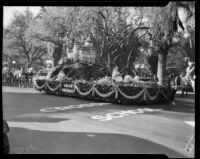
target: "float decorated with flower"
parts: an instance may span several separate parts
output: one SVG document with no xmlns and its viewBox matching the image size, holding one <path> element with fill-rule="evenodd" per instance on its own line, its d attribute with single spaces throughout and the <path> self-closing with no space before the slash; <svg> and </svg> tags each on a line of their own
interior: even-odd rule
<svg viewBox="0 0 200 159">
<path fill-rule="evenodd" d="M 116 65 L 111 76 L 110 72 L 112 71 L 106 69 L 108 68 L 96 62 L 96 52 L 95 48 L 93 44 L 93 37 L 90 33 L 84 44 L 82 44 L 79 42 L 75 42 L 73 50 L 68 52 L 68 59 L 73 61 L 65 64 L 63 63 L 58 66 L 53 68 L 53 70 L 48 73 L 46 77 L 38 77 L 35 82 L 35 89 L 40 91 L 44 91 L 48 94 L 60 95 L 65 96 L 83 98 L 89 100 L 94 100 L 125 104 L 151 104 L 160 103 L 171 102 L 172 97 L 171 96 L 171 88 L 167 87 L 159 86 L 157 83 L 150 80 L 146 81 L 138 81 L 124 82 L 120 72 L 118 70 Z M 117 79 L 122 81 L 118 81 L 114 80 L 114 75 Z"/>
<path fill-rule="evenodd" d="M 88 80 L 77 78 L 73 78 L 69 75 L 73 72 L 68 66 L 63 69 L 58 67 L 45 78 L 40 78 L 36 79 L 35 84 L 35 89 L 40 91 L 44 91 L 48 94 L 51 94 L 64 96 L 81 98 L 89 100 L 93 100 L 104 101 L 113 103 L 128 104 L 152 104 L 167 103 L 171 102 L 172 96 L 171 89 L 170 87 L 158 86 L 157 82 L 147 81 L 141 81 L 125 83 L 126 82 L 119 82 L 117 83 L 113 82 L 112 78 L 108 76 L 101 77 L 94 80 Z M 59 79 L 60 80 L 55 79 L 61 70 L 65 70 L 65 78 Z"/>
</svg>

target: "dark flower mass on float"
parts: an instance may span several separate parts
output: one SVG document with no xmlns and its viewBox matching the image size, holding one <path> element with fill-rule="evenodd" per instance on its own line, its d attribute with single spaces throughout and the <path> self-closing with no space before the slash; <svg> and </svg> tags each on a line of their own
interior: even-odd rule
<svg viewBox="0 0 200 159">
<path fill-rule="evenodd" d="M 113 84 L 100 80 L 98 80 L 102 82 L 92 81 L 80 80 L 64 79 L 63 81 L 59 81 L 41 80 L 38 79 L 36 82 L 36 89 L 44 91 L 49 94 L 53 94 L 58 95 L 75 97 L 93 100 L 104 101 L 113 103 L 126 104 L 155 104 L 171 102 L 171 88 L 169 87 L 163 87 L 152 85 L 151 87 L 149 84 L 147 88 L 146 82 L 140 83 L 132 83 L 126 84 L 128 83 Z"/>
</svg>

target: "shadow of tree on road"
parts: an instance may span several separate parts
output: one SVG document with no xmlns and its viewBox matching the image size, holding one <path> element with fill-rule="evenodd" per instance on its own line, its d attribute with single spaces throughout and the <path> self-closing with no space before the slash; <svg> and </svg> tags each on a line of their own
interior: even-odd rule
<svg viewBox="0 0 200 159">
<path fill-rule="evenodd" d="M 41 117 L 35 116 L 37 117 L 15 117 L 8 119 L 16 122 L 20 121 L 23 122 L 33 122 L 48 123 L 54 123 L 64 121 L 70 120 L 66 118 L 65 119 L 59 118 Z"/>
<path fill-rule="evenodd" d="M 11 148 L 11 153 L 14 154 L 18 153 L 33 154 L 164 154 L 170 157 L 186 158 L 187 157 L 169 148 L 159 144 L 140 138 L 132 136 L 119 134 L 96 133 L 68 132 L 55 132 L 31 130 L 26 129 L 22 128 L 11 128 L 9 135 L 10 142 Z"/>
</svg>

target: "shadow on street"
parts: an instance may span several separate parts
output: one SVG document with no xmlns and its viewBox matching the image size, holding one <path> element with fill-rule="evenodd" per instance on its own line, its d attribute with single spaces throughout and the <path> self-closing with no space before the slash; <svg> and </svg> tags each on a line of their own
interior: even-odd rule
<svg viewBox="0 0 200 159">
<path fill-rule="evenodd" d="M 68 132 L 46 132 L 42 131 L 30 130 L 22 128 L 12 128 L 9 135 L 10 139 L 11 151 L 12 154 L 46 154 L 44 153 L 51 154 L 110 154 L 165 154 L 169 157 L 177 157 L 184 158 L 187 157 L 171 149 L 164 146 L 144 139 L 131 136 L 127 135 L 117 134 L 95 133 Z"/>
<path fill-rule="evenodd" d="M 48 107 L 60 106 L 67 105 L 72 105 L 88 103 L 106 103 L 93 100 L 86 100 L 78 98 L 72 97 L 60 96 L 52 95 L 48 95 L 44 93 L 37 93 L 39 94 L 31 93 L 23 93 L 19 92 L 15 93 L 14 92 L 10 93 L 4 92 L 3 95 L 3 106 L 8 104 L 7 103 L 11 104 L 8 100 L 12 101 L 16 101 L 16 104 L 19 105 L 19 103 L 22 107 L 24 104 L 24 107 L 28 108 L 32 105 L 40 106 L 38 105 L 40 105 Z M 110 103 L 110 105 L 103 106 L 99 107 L 93 107 L 81 109 L 74 109 L 69 111 L 74 111 L 91 112 L 94 110 L 98 110 L 115 109 L 119 110 L 120 109 L 127 110 L 131 108 L 132 109 L 145 108 L 149 108 L 154 109 L 152 108 L 158 109 L 162 109 L 169 112 L 175 112 L 190 113 L 194 113 L 195 111 L 195 104 L 193 103 L 187 103 L 179 101 L 177 101 L 175 106 L 170 107 L 170 104 L 164 104 L 136 105 L 130 105 L 118 104 Z M 18 100 L 22 97 L 26 98 L 25 100 Z M 28 103 L 26 99 L 30 99 L 29 100 Z M 187 106 L 187 104 L 188 104 L 193 106 Z M 56 112 L 59 113 L 59 111 Z"/>
</svg>

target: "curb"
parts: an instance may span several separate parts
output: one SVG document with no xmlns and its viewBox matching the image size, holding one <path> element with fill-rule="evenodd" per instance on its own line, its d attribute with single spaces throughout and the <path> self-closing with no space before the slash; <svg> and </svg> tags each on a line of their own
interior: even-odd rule
<svg viewBox="0 0 200 159">
<path fill-rule="evenodd" d="M 194 104 L 195 106 L 195 99 L 189 98 L 176 98 L 175 96 L 175 101 L 178 102 L 183 102 L 187 104 L 192 104 L 193 105 Z"/>
<path fill-rule="evenodd" d="M 40 93 L 33 88 L 26 88 L 12 87 L 2 87 L 2 93 Z"/>
</svg>

